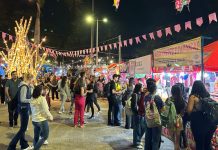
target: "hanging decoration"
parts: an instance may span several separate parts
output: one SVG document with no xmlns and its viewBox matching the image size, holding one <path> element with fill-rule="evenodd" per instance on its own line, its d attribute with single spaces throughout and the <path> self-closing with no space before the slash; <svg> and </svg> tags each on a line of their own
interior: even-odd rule
<svg viewBox="0 0 218 150">
<path fill-rule="evenodd" d="M 23 73 L 30 73 L 34 75 L 34 77 L 36 77 L 38 72 L 41 68 L 47 56 L 47 53 L 45 53 L 41 56 L 37 55 L 37 51 L 42 44 L 42 42 L 38 45 L 34 47 L 30 47 L 28 41 L 25 39 L 27 39 L 27 35 L 29 30 L 32 19 L 30 17 L 29 21 L 22 18 L 19 23 L 16 20 L 16 25 L 15 30 L 16 38 L 10 49 L 5 40 L 6 36 L 5 32 L 2 37 L 4 41 L 6 48 L 6 54 L 2 51 L 0 51 L 0 56 L 4 59 L 5 63 L 7 63 L 6 73 L 10 76 L 10 72 L 15 71 L 17 71 L 18 76 L 22 76 Z M 10 37 L 9 35 L 9 39 L 13 39 Z"/>
<path fill-rule="evenodd" d="M 118 9 L 120 4 L 120 0 L 114 0 L 114 2 L 113 6 L 117 9 Z"/>
<path fill-rule="evenodd" d="M 183 10 L 184 6 L 187 6 L 189 11 L 189 5 L 191 1 L 192 0 L 175 0 L 175 7 L 177 11 L 181 12 Z"/>
<path fill-rule="evenodd" d="M 168 26 L 168 27 L 156 30 L 149 33 L 144 34 L 134 37 L 129 38 L 122 41 L 113 43 L 109 43 L 105 45 L 99 45 L 98 47 L 81 49 L 79 50 L 59 50 L 51 48 L 45 47 L 40 46 L 42 45 L 36 45 L 27 41 L 25 41 L 27 45 L 33 49 L 40 48 L 51 56 L 55 58 L 56 60 L 57 56 L 71 57 L 84 57 L 84 59 L 87 55 L 91 55 L 93 56 L 97 51 L 100 52 L 112 50 L 112 49 L 115 50 L 121 47 L 126 47 L 131 46 L 134 44 L 140 44 L 143 42 L 141 41 L 155 40 L 159 38 L 163 38 L 164 34 L 166 36 L 164 37 L 172 36 L 173 34 L 181 32 L 181 30 L 187 31 L 192 30 L 193 26 L 194 28 L 194 22 L 197 26 L 201 27 L 206 21 L 202 18 L 204 17 L 200 17 L 195 19 L 195 21 L 187 21 L 182 24 L 177 24 L 173 26 Z M 4 32 L 0 31 L 2 35 L 2 38 L 6 46 L 6 48 L 4 48 L 0 47 L 2 49 L 7 51 L 10 50 L 7 45 L 7 41 L 13 42 L 19 40 L 16 38 L 20 36 L 16 34 L 16 37 L 10 35 Z M 209 24 L 211 24 L 218 21 L 216 11 L 208 15 Z"/>
</svg>

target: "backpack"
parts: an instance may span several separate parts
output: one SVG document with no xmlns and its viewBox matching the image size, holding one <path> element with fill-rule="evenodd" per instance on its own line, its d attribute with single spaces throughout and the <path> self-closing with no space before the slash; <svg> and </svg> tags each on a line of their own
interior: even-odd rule
<svg viewBox="0 0 218 150">
<path fill-rule="evenodd" d="M 160 115 L 158 109 L 154 100 L 155 96 L 155 95 L 151 97 L 151 100 L 146 103 L 145 110 L 145 116 L 147 124 L 148 129 L 149 128 L 153 128 L 156 127 L 161 126 L 161 122 Z"/>
<path fill-rule="evenodd" d="M 161 114 L 162 127 L 163 126 L 169 128 L 171 128 L 175 126 L 177 115 L 176 109 L 173 101 L 172 98 L 168 98 L 165 103 L 165 109 Z"/>
<path fill-rule="evenodd" d="M 108 82 L 104 87 L 104 96 L 106 97 L 110 97 L 111 94 L 110 89 L 110 84 L 112 83 Z"/>
<path fill-rule="evenodd" d="M 131 96 L 126 100 L 125 105 L 125 110 L 127 115 L 133 115 L 131 104 L 132 98 L 132 96 Z M 136 100 L 137 98 L 137 93 L 136 95 Z"/>
<path fill-rule="evenodd" d="M 207 121 L 213 125 L 218 125 L 218 103 L 209 97 L 208 98 L 204 98 L 200 100 L 201 106 L 202 111 L 204 116 Z"/>
</svg>

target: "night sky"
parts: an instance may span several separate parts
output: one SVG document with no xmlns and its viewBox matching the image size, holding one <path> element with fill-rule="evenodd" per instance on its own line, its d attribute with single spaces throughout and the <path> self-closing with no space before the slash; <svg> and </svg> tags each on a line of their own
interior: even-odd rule
<svg viewBox="0 0 218 150">
<path fill-rule="evenodd" d="M 109 39 L 122 35 L 122 39 L 126 39 L 154 31 L 154 32 L 160 29 L 171 26 L 172 27 L 176 24 L 180 23 L 184 26 L 185 21 L 195 21 L 196 18 L 203 17 L 206 21 L 202 27 L 199 27 L 193 24 L 193 30 L 185 31 L 183 26 L 182 32 L 178 33 L 173 32 L 173 36 L 166 37 L 165 35 L 160 39 L 158 38 L 154 41 L 149 40 L 139 45 L 134 45 L 130 47 L 122 49 L 123 57 L 124 59 L 128 59 L 145 55 L 150 53 L 155 49 L 203 35 L 212 37 L 214 39 L 206 42 L 209 43 L 218 39 L 218 23 L 214 23 L 209 26 L 207 17 L 209 13 L 216 12 L 218 13 L 218 0 L 191 0 L 190 9 L 190 13 L 187 7 L 184 7 L 183 11 L 180 13 L 176 11 L 173 0 L 121 0 L 120 7 L 117 12 L 113 6 L 113 0 L 95 0 L 95 16 L 99 18 L 107 17 L 109 20 L 109 24 L 100 24 L 99 33 L 99 39 L 100 43 Z M 46 0 L 44 5 L 42 8 L 41 25 L 42 36 L 47 36 L 48 40 L 45 45 L 59 49 L 66 50 L 75 50 L 89 48 L 90 46 L 90 26 L 85 23 L 85 16 L 91 12 L 91 0 Z M 34 4 L 28 3 L 28 0 L 1 0 L 0 5 L 0 30 L 13 34 L 14 20 L 22 17 L 35 16 L 35 8 Z M 34 22 L 33 21 L 29 37 L 29 39 L 33 37 Z M 112 43 L 116 40 L 112 40 L 104 43 Z M 117 50 L 112 50 L 113 53 L 117 53 Z"/>
</svg>

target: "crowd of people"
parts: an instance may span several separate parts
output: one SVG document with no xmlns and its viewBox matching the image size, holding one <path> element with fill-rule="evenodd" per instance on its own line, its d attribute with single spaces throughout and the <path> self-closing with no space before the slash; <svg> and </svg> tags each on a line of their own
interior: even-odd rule
<svg viewBox="0 0 218 150">
<path fill-rule="evenodd" d="M 18 115 L 20 115 L 20 129 L 9 144 L 8 150 L 16 150 L 16 144 L 20 141 L 21 150 L 26 150 L 30 149 L 39 150 L 43 144 L 48 144 L 49 128 L 48 120 L 52 121 L 54 116 L 50 113 L 51 105 L 51 99 L 56 100 L 60 98 L 61 104 L 58 113 L 61 114 L 66 112 L 65 106 L 66 101 L 71 101 L 70 108 L 67 112 L 71 115 L 74 114 L 73 126 L 76 128 L 84 128 L 85 120 L 84 121 L 85 112 L 88 113 L 91 107 L 91 114 L 87 119 L 95 119 L 94 103 L 97 108 L 97 115 L 102 111 L 98 103 L 98 96 L 105 96 L 108 101 L 108 126 L 122 126 L 122 119 L 125 120 L 125 129 L 133 129 L 133 146 L 138 149 L 153 150 L 159 150 L 162 141 L 161 139 L 162 127 L 168 128 L 173 141 L 175 150 L 188 147 L 188 141 L 185 133 L 187 122 L 191 122 L 191 128 L 196 144 L 196 150 L 212 150 L 211 144 L 211 140 L 217 126 L 209 122 L 204 116 L 202 112 L 202 104 L 200 100 L 211 97 L 204 85 L 201 81 L 195 81 L 189 96 L 187 91 L 182 83 L 178 83 L 172 86 L 170 95 L 167 100 L 163 101 L 161 97 L 157 93 L 157 88 L 156 81 L 150 78 L 146 80 L 146 83 L 139 82 L 135 84 L 135 78 L 129 78 L 127 84 L 121 84 L 120 79 L 120 75 L 114 74 L 111 80 L 106 83 L 106 80 L 102 78 L 97 79 L 95 76 L 87 76 L 85 72 L 81 72 L 79 76 L 64 76 L 59 79 L 54 74 L 38 77 L 36 82 L 32 74 L 25 74 L 19 79 L 15 70 L 11 74 L 11 79 L 4 79 L 0 76 L 1 103 L 8 103 L 9 127 L 13 128 L 18 125 Z M 25 133 L 28 127 L 30 115 L 34 129 L 34 137 L 33 146 L 30 146 L 25 138 Z M 143 145 L 142 139 L 144 135 L 145 142 Z M 123 119 L 123 110 L 126 113 Z M 73 114 L 73 106 L 75 109 Z"/>
</svg>

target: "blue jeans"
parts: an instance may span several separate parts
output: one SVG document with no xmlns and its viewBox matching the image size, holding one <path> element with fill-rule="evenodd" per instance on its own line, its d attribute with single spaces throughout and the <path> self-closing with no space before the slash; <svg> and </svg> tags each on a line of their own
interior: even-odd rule
<svg viewBox="0 0 218 150">
<path fill-rule="evenodd" d="M 122 117 L 121 118 L 122 114 L 122 101 L 117 101 L 116 103 L 115 101 L 114 108 L 114 125 L 119 125 L 120 126 L 121 125 Z"/>
<path fill-rule="evenodd" d="M 160 145 L 161 135 L 162 127 L 160 126 L 161 127 L 147 128 L 147 130 L 145 138 L 145 143 L 144 150 L 159 150 Z"/>
<path fill-rule="evenodd" d="M 20 129 L 17 133 L 12 140 L 9 145 L 8 150 L 16 150 L 16 146 L 19 140 L 20 140 L 20 143 L 21 149 L 25 149 L 25 148 L 29 147 L 28 143 L 25 138 L 25 133 L 28 125 L 29 117 L 29 108 L 27 107 L 23 108 L 21 108 L 20 111 L 20 120 L 21 124 Z"/>
<path fill-rule="evenodd" d="M 33 142 L 34 146 L 34 150 L 39 150 L 41 146 L 42 146 L 45 141 L 46 140 L 48 139 L 49 131 L 48 121 L 46 119 L 45 121 L 39 122 L 32 122 L 34 127 L 34 140 Z M 38 138 L 41 136 L 41 139 Z"/>
<path fill-rule="evenodd" d="M 137 115 L 133 115 L 134 122 L 133 135 L 133 145 L 137 146 L 140 145 L 141 141 L 141 140 L 143 136 L 146 132 L 146 124 L 145 117 L 143 116 Z"/>
</svg>

